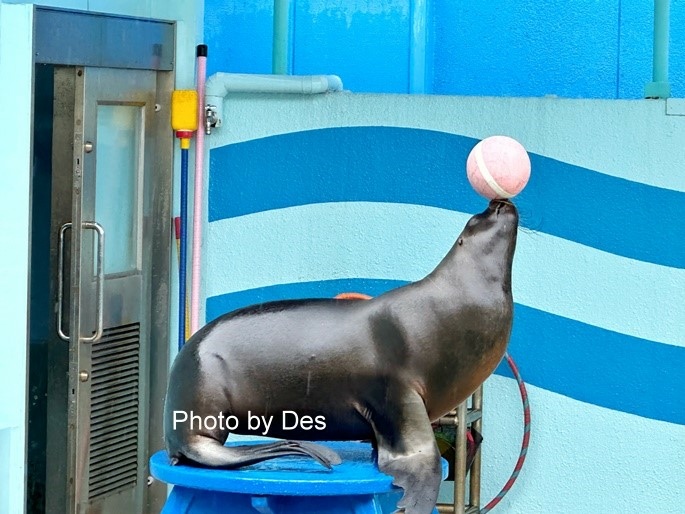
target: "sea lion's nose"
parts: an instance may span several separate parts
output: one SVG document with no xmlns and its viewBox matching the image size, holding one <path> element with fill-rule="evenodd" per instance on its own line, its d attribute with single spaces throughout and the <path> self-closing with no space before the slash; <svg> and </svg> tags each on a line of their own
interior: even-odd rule
<svg viewBox="0 0 685 514">
<path fill-rule="evenodd" d="M 499 214 L 503 212 L 508 213 L 515 213 L 516 209 L 513 203 L 508 199 L 492 199 L 489 205 L 489 210 L 494 213 Z"/>
<path fill-rule="evenodd" d="M 491 200 L 489 204 L 490 209 L 495 209 L 500 208 L 505 205 L 512 205 L 511 201 L 507 199 L 500 198 L 496 198 L 496 199 Z"/>
</svg>

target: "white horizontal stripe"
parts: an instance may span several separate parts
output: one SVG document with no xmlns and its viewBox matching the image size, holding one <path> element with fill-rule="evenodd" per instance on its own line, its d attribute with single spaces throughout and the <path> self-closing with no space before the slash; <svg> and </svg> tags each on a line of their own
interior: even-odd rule
<svg viewBox="0 0 685 514">
<path fill-rule="evenodd" d="M 205 280 L 207 297 L 270 285 L 354 277 L 405 280 L 419 280 L 435 266 L 450 248 L 470 215 L 437 208 L 403 204 L 351 202 L 309 205 L 270 211 L 210 223 L 207 234 Z M 514 264 L 513 286 L 515 302 L 617 332 L 677 346 L 685 346 L 685 334 L 682 329 L 685 312 L 685 304 L 677 300 L 685 289 L 685 270 L 629 259 L 546 234 L 520 230 Z"/>
<path fill-rule="evenodd" d="M 666 116 L 664 102 L 651 100 L 618 100 L 539 98 L 480 98 L 443 95 L 390 95 L 337 93 L 328 95 L 313 95 L 305 104 L 298 98 L 284 98 L 280 95 L 248 95 L 244 97 L 233 97 L 224 104 L 225 119 L 251 120 L 249 123 L 227 124 L 213 133 L 209 141 L 212 149 L 232 143 L 305 130 L 359 126 L 386 126 L 432 130 L 481 139 L 498 134 L 510 136 L 521 142 L 528 151 L 620 178 L 664 188 L 685 192 L 685 155 L 682 151 L 682 143 L 685 136 L 685 116 Z"/>
</svg>

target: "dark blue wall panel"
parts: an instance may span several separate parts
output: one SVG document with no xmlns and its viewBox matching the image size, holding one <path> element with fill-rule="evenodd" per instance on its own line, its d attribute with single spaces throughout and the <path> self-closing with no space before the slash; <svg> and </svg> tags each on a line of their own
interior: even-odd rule
<svg viewBox="0 0 685 514">
<path fill-rule="evenodd" d="M 433 0 L 433 14 L 435 21 L 435 74 L 433 87 L 434 93 L 498 96 L 542 96 L 550 94 L 567 97 L 614 97 L 616 89 L 618 42 L 618 0 L 549 0 L 545 2 L 534 0 L 493 0 L 489 2 L 455 2 L 451 0 Z"/>
<path fill-rule="evenodd" d="M 651 80 L 652 76 L 653 20 L 653 2 L 637 1 L 624 1 L 621 4 L 619 60 L 619 72 L 616 97 L 621 98 L 641 98 L 644 93 L 645 84 Z"/>
<path fill-rule="evenodd" d="M 493 0 L 489 2 L 466 2 L 450 0 L 428 0 L 426 75 L 427 92 L 439 94 L 512 96 L 536 96 L 553 95 L 578 98 L 641 98 L 652 71 L 653 2 L 644 0 L 547 0 Z M 310 0 L 296 2 L 292 20 L 293 48 L 290 58 L 296 74 L 339 74 L 347 89 L 356 92 L 405 93 L 409 92 L 412 13 L 410 0 L 356 2 L 352 0 L 333 2 Z M 205 0 L 205 41 L 210 47 L 209 71 L 271 73 L 271 59 L 273 1 Z M 673 96 L 685 97 L 685 0 L 671 0 L 671 43 L 670 76 Z"/>
<path fill-rule="evenodd" d="M 681 98 L 685 97 L 685 0 L 671 0 L 670 56 L 669 78 L 671 83 L 672 96 Z"/>
<path fill-rule="evenodd" d="M 346 90 L 385 93 L 408 92 L 410 26 L 409 11 L 410 0 L 403 0 L 399 2 L 392 2 L 374 9 L 353 12 L 353 3 L 346 7 L 335 9 L 330 7 L 317 9 L 311 7 L 324 2 L 297 2 L 295 14 L 294 55 L 294 73 L 299 74 L 336 74 L 342 77 Z"/>
<path fill-rule="evenodd" d="M 205 41 L 209 48 L 207 67 L 208 74 L 219 72 L 252 73 L 271 73 L 272 67 L 273 1 L 257 1 L 205 0 Z"/>
</svg>

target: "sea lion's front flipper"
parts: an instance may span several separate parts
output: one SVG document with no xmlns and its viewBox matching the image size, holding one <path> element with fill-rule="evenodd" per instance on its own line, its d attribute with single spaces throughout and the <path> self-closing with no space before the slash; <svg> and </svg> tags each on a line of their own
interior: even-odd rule
<svg viewBox="0 0 685 514">
<path fill-rule="evenodd" d="M 371 407 L 371 412 L 366 413 L 372 424 L 376 437 L 378 452 L 378 465 L 380 470 L 394 477 L 393 483 L 404 490 L 404 494 L 397 507 L 404 508 L 406 514 L 430 514 L 436 505 L 441 479 L 441 469 L 440 454 L 435 440 L 435 436 L 422 399 L 413 389 L 403 391 L 388 391 L 382 403 Z"/>
</svg>

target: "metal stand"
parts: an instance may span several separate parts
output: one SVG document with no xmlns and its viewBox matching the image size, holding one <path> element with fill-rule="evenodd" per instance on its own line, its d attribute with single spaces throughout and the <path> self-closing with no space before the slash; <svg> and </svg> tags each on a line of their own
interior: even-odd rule
<svg viewBox="0 0 685 514">
<path fill-rule="evenodd" d="M 480 496 L 481 452 L 479 447 L 470 469 L 466 468 L 465 463 L 467 459 L 467 440 L 466 433 L 469 425 L 482 434 L 482 408 L 483 390 L 482 386 L 475 391 L 471 397 L 464 402 L 455 410 L 438 420 L 438 426 L 444 426 L 451 425 L 456 427 L 456 452 L 454 466 L 455 477 L 454 482 L 454 504 L 437 504 L 438 512 L 448 514 L 478 514 L 480 510 Z M 468 502 L 466 498 L 466 476 L 470 470 Z"/>
</svg>

